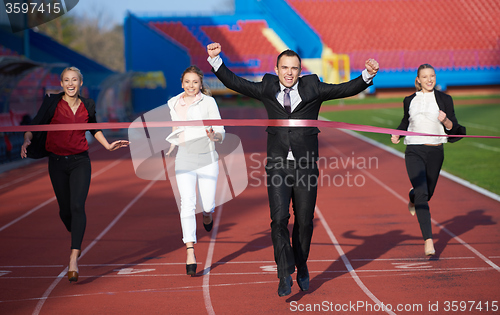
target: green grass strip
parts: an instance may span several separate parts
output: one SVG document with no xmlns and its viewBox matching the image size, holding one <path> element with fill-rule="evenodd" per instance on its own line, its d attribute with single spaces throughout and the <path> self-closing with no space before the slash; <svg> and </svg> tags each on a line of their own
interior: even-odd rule
<svg viewBox="0 0 500 315">
<path fill-rule="evenodd" d="M 497 194 L 500 194 L 500 139 L 465 138 L 457 142 L 445 144 L 445 158 L 443 169 L 450 173 Z M 471 135 L 487 135 L 500 136 L 500 104 L 471 105 L 462 105 L 454 108 L 459 122 L 467 128 L 467 133 Z M 322 113 L 321 116 L 333 121 L 361 124 L 395 129 L 399 124 L 403 115 L 402 102 L 400 108 L 392 108 L 357 110 L 350 110 Z M 403 143 L 404 139 L 397 145 L 392 144 L 389 135 L 372 133 L 359 132 L 365 136 L 403 152 L 406 147 Z M 407 176 L 405 172 L 402 176 Z"/>
</svg>

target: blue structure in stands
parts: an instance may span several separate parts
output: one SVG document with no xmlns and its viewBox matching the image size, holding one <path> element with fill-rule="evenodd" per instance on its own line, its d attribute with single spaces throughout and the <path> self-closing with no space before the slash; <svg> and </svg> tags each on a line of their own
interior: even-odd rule
<svg viewBox="0 0 500 315">
<path fill-rule="evenodd" d="M 25 56 L 33 61 L 44 64 L 58 64 L 59 66 L 52 68 L 52 72 L 59 75 L 66 66 L 74 66 L 80 69 L 84 76 L 84 84 L 89 90 L 89 97 L 96 99 L 99 92 L 99 86 L 104 80 L 115 72 L 96 62 L 58 43 L 47 36 L 29 29 L 25 32 L 13 33 L 6 31 L 0 29 L 0 41 L 2 45 L 16 52 L 20 55 L 24 55 L 25 51 L 25 42 L 29 42 L 29 56 Z M 24 36 L 28 36 L 27 40 Z"/>
<path fill-rule="evenodd" d="M 220 42 L 223 47 L 223 60 L 236 74 L 254 79 L 268 72 L 273 73 L 276 57 L 285 47 L 296 50 L 303 59 L 318 60 L 322 57 L 324 44 L 319 35 L 307 21 L 285 0 L 262 1 L 256 0 L 235 0 L 235 14 L 206 17 L 139 17 L 129 14 L 125 21 L 125 45 L 126 69 L 130 71 L 162 71 L 167 81 L 167 88 L 154 91 L 145 91 L 134 95 L 134 105 L 137 112 L 146 111 L 165 103 L 169 98 L 181 92 L 180 77 L 183 70 L 191 64 L 195 64 L 203 70 L 212 88 L 217 84 L 207 62 L 206 45 L 211 42 Z M 500 85 L 500 65 L 490 67 L 460 67 L 436 68 L 440 87 L 445 90 L 448 86 Z M 373 89 L 400 88 L 412 88 L 415 76 L 415 68 L 396 68 L 384 67 L 384 63 L 389 65 L 387 54 L 379 57 L 384 61 Z M 358 76 L 363 66 L 359 53 L 355 64 L 351 64 L 351 77 Z M 269 37 L 263 33 L 269 29 L 277 36 Z M 394 51 L 394 58 L 402 58 L 402 51 Z M 376 59 L 379 52 L 373 51 Z M 334 50 L 333 52 L 348 53 Z"/>
<path fill-rule="evenodd" d="M 313 59 L 314 58 L 321 58 L 323 50 L 323 45 L 319 36 L 284 0 L 272 1 L 261 1 L 253 0 L 249 1 L 243 0 L 235 0 L 236 15 L 243 15 L 251 13 L 263 16 L 270 26 L 287 45 L 291 49 L 297 52 L 303 58 Z"/>
<path fill-rule="evenodd" d="M 211 77 L 210 68 L 207 62 L 206 45 L 219 39 L 208 36 L 206 28 L 223 26 L 227 26 L 231 32 L 241 30 L 239 23 L 243 21 L 262 21 L 268 25 L 289 48 L 298 52 L 302 58 L 321 58 L 323 46 L 319 37 L 285 1 L 252 1 L 236 0 L 236 15 L 226 15 L 206 17 L 183 17 L 141 18 L 129 13 L 125 21 L 125 54 L 127 71 L 162 71 L 167 81 L 167 86 L 166 90 L 134 92 L 134 106 L 137 113 L 148 110 L 166 102 L 169 98 L 181 92 L 180 77 L 183 70 L 192 64 L 198 65 L 204 72 L 207 77 Z M 260 58 L 245 58 L 245 56 L 227 55 L 225 44 L 222 56 L 229 67 L 236 69 L 238 74 L 251 77 L 273 71 L 276 57 L 279 52 L 274 48 L 268 55 L 265 66 Z M 185 47 L 189 44 L 179 42 L 174 36 L 180 32 L 173 30 L 170 35 L 159 29 L 163 22 L 182 25 L 198 42 L 197 47 Z M 268 41 L 262 36 L 263 42 Z"/>
</svg>

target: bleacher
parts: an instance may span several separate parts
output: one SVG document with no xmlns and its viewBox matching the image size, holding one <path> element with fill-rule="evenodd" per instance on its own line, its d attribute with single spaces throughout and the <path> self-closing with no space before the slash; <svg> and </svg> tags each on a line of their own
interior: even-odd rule
<svg viewBox="0 0 500 315">
<path fill-rule="evenodd" d="M 279 52 L 263 35 L 262 30 L 268 27 L 267 22 L 262 20 L 244 21 L 240 21 L 231 28 L 227 25 L 202 26 L 201 29 L 215 42 L 221 43 L 224 52 L 232 64 L 233 63 L 245 65 L 245 67 L 241 69 L 237 67 L 232 67 L 233 71 L 240 72 L 249 72 L 258 74 L 262 74 L 274 71 L 276 57 Z"/>
<path fill-rule="evenodd" d="M 10 108 L 14 108 L 18 111 L 31 114 L 35 113 L 42 102 L 45 94 L 48 91 L 60 90 L 60 80 L 57 74 L 50 73 L 47 69 L 39 67 L 34 69 L 34 70 L 22 78 L 15 87 L 9 99 Z"/>
<path fill-rule="evenodd" d="M 185 48 L 191 57 L 194 64 L 196 65 L 204 72 L 210 71 L 210 67 L 206 60 L 206 50 L 199 40 L 198 41 L 191 31 L 185 25 L 180 22 L 150 22 L 149 24 L 152 28 L 156 28 L 162 32 L 171 39 L 178 43 L 181 46 Z M 204 60 L 201 58 L 205 57 Z"/>
<path fill-rule="evenodd" d="M 193 24 L 177 21 L 161 22 L 159 21 L 149 22 L 149 26 L 163 32 L 169 39 L 174 41 L 186 49 L 190 56 L 193 64 L 197 65 L 204 73 L 210 73 L 211 68 L 207 61 L 206 45 L 211 42 L 220 42 L 223 48 L 223 56 L 226 63 L 234 72 L 240 75 L 262 75 L 268 72 L 274 72 L 274 68 L 276 57 L 279 52 L 263 34 L 263 30 L 268 28 L 267 22 L 263 20 L 238 20 L 235 24 L 215 25 L 201 23 L 195 20 Z"/>
<path fill-rule="evenodd" d="M 24 141 L 24 133 L 18 132 L 8 132 L 4 133 L 0 133 L 0 163 L 2 163 L 17 159 L 19 159 L 19 155 L 21 150 L 21 147 Z M 0 113 L 0 126 L 19 126 L 23 120 L 24 116 L 28 113 L 24 112 L 11 110 L 10 112 L 6 113 Z"/>
<path fill-rule="evenodd" d="M 25 32 L 12 33 L 10 29 L 0 28 L 0 60 L 2 67 L 1 79 L 3 84 L 0 95 L 0 126 L 5 127 L 19 125 L 22 118 L 33 118 L 41 104 L 45 93 L 56 93 L 62 90 L 60 84 L 59 73 L 67 66 L 74 66 L 79 68 L 85 76 L 84 86 L 81 94 L 97 101 L 100 90 L 100 84 L 114 74 L 113 71 L 82 55 L 64 46 L 40 32 L 35 31 L 31 29 L 27 30 L 28 39 Z M 10 160 L 20 159 L 20 148 L 23 142 L 23 132 L 7 132 L 0 135 L 0 164 Z M 29 50 L 25 49 L 25 44 L 29 44 Z M 13 147 L 9 155 L 8 149 Z M 28 56 L 22 55 L 28 51 Z"/>
<path fill-rule="evenodd" d="M 9 49 L 2 45 L 0 45 L 0 56 L 18 56 L 20 55 L 16 52 Z"/>
<path fill-rule="evenodd" d="M 440 80 L 440 86 L 444 91 L 449 86 L 494 86 L 500 84 L 500 3 L 496 0 L 443 0 L 439 1 L 429 0 L 410 1 L 403 0 L 235 0 L 235 13 L 230 15 L 200 16 L 140 17 L 130 14 L 125 25 L 127 71 L 163 71 L 167 82 L 167 98 L 180 93 L 179 77 L 183 70 L 191 64 L 197 65 L 206 75 L 206 83 L 218 94 L 231 94 L 211 73 L 207 60 L 206 45 L 212 42 L 220 42 L 223 46 L 222 57 L 227 66 L 240 76 L 257 81 L 266 73 L 274 73 L 276 56 L 287 47 L 298 52 L 302 58 L 303 74 L 316 73 L 323 79 L 331 80 L 329 62 L 336 57 L 349 55 L 349 72 L 351 77 L 359 76 L 368 57 L 378 59 L 384 75 L 377 78 L 376 86 L 371 86 L 369 94 L 382 89 L 409 88 L 413 86 L 414 72 L 420 64 L 429 63 L 436 67 Z"/>
<path fill-rule="evenodd" d="M 316 0 L 286 0 L 311 26 L 320 36 L 325 45 L 337 53 L 345 53 L 350 56 L 352 70 L 360 70 L 368 57 L 375 57 L 387 70 L 406 70 L 413 69 L 424 63 L 429 63 L 438 68 L 449 69 L 461 69 L 466 68 L 479 69 L 500 67 L 500 42 L 499 38 L 500 26 L 500 2 L 493 0 L 458 1 L 454 0 L 389 1 L 353 0 L 322 1 Z"/>
</svg>

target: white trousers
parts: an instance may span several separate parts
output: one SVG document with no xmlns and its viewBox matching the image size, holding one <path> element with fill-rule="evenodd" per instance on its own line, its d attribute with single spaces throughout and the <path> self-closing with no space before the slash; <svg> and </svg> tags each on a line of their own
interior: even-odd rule
<svg viewBox="0 0 500 315">
<path fill-rule="evenodd" d="M 197 168 L 194 167 L 178 169 L 176 164 L 176 179 L 181 201 L 180 217 L 184 243 L 192 242 L 197 243 L 196 232 L 196 221 L 197 185 L 201 203 L 204 213 L 213 213 L 215 206 L 215 198 L 217 179 L 219 170 L 218 161 L 216 161 Z"/>
</svg>

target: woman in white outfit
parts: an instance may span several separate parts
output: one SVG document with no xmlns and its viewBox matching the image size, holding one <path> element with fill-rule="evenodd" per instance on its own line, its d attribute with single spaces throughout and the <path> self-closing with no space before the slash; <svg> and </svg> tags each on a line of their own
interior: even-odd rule
<svg viewBox="0 0 500 315">
<path fill-rule="evenodd" d="M 197 184 L 203 210 L 203 223 L 206 230 L 211 231 L 213 224 L 212 214 L 215 207 L 215 196 L 218 173 L 218 155 L 215 149 L 214 142 L 222 142 L 225 136 L 224 126 L 207 127 L 203 126 L 187 126 L 185 127 L 174 127 L 172 133 L 166 138 L 171 144 L 169 151 L 165 154 L 169 155 L 177 145 L 178 150 L 175 160 L 176 179 L 181 201 L 180 217 L 183 236 L 183 241 L 186 245 L 187 250 L 186 271 L 188 275 L 196 275 L 196 260 L 194 252 L 194 245 L 197 241 L 196 234 L 196 217 L 195 217 L 197 190 Z M 183 92 L 167 101 L 173 121 L 180 121 L 210 119 L 221 119 L 217 104 L 213 97 L 209 96 L 210 92 L 203 86 L 203 73 L 197 66 L 189 66 L 184 72 L 181 78 Z"/>
</svg>

